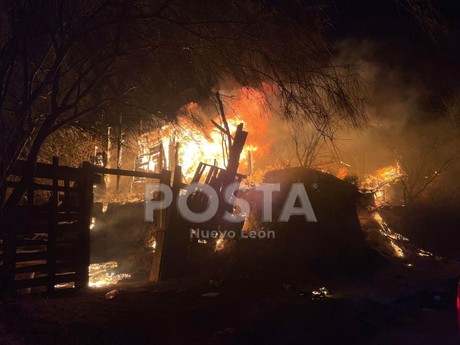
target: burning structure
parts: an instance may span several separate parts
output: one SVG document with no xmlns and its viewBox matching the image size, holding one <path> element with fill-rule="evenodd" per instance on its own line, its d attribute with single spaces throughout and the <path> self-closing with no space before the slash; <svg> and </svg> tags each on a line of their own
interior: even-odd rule
<svg viewBox="0 0 460 345">
<path fill-rule="evenodd" d="M 390 338 L 397 343 L 426 343 L 423 330 L 442 330 L 433 343 L 451 343 L 436 318 L 447 325 L 443 313 L 450 313 L 452 277 L 460 273 L 459 263 L 442 258 L 432 245 L 440 242 L 458 259 L 459 164 L 453 164 L 458 153 L 459 114 L 458 79 L 458 12 L 448 1 L 295 1 L 153 1 L 85 1 L 51 0 L 47 1 L 4 1 L 0 7 L 0 274 L 0 292 L 6 296 L 18 291 L 33 292 L 72 288 L 82 293 L 59 293 L 41 302 L 38 298 L 5 298 L 0 311 L 0 343 L 119 344 L 176 343 L 321 343 L 336 344 L 352 338 L 355 343 L 384 343 Z M 271 207 L 273 222 L 258 216 L 265 211 L 266 200 L 255 186 L 260 182 L 274 186 Z M 218 200 L 215 214 L 195 222 L 181 214 L 179 204 L 196 214 L 204 214 L 213 200 Z M 411 328 L 413 337 L 393 337 L 397 327 Z M 290 198 L 291 186 L 300 186 L 308 197 Z M 171 194 L 145 187 L 161 183 Z M 308 203 L 314 212 L 314 218 L 300 213 Z M 225 195 L 227 186 L 249 187 L 238 191 Z M 418 229 L 421 236 L 432 235 L 425 243 L 415 241 Z M 207 195 L 198 183 L 204 183 L 213 191 Z M 197 238 L 203 232 L 216 232 L 216 236 Z M 294 212 L 282 218 L 287 203 Z M 371 202 L 361 203 L 363 193 Z M 446 229 L 456 236 L 446 237 Z"/>
<path fill-rule="evenodd" d="M 105 176 L 105 187 L 95 187 L 95 209 L 90 226 L 92 239 L 92 262 L 90 280 L 91 286 L 105 286 L 127 277 L 157 280 L 160 276 L 171 277 L 183 274 L 188 264 L 182 254 L 203 251 L 199 247 L 210 247 L 212 253 L 225 252 L 236 244 L 229 239 L 196 240 L 190 239 L 190 233 L 202 229 L 275 230 L 277 240 L 264 247 L 267 254 L 264 265 L 268 262 L 282 272 L 286 272 L 290 262 L 297 262 L 299 271 L 329 269 L 342 264 L 353 266 L 355 261 L 378 262 L 374 252 L 368 247 L 357 217 L 356 203 L 359 195 L 357 187 L 375 200 L 375 206 L 398 202 L 402 199 L 397 188 L 404 173 L 398 163 L 378 170 L 359 181 L 351 181 L 342 161 L 338 159 L 326 161 L 320 153 L 327 147 L 318 144 L 324 139 L 320 136 L 300 136 L 298 132 L 309 129 L 305 127 L 284 126 L 288 121 L 279 121 L 264 105 L 262 96 L 254 90 L 243 88 L 239 98 L 230 98 L 224 113 L 224 106 L 219 97 L 216 109 L 219 116 L 208 116 L 197 104 L 190 103 L 184 108 L 188 114 L 179 116 L 176 121 L 162 124 L 155 129 L 124 135 L 122 130 L 109 129 L 107 150 L 95 150 L 94 171 Z M 244 223 L 231 224 L 221 220 L 224 211 L 235 212 L 235 207 L 223 206 L 211 220 L 202 224 L 190 224 L 179 219 L 176 210 L 169 210 L 160 217 L 160 222 L 153 224 L 143 224 L 145 182 L 158 182 L 162 177 L 167 184 L 171 182 L 175 199 L 189 183 L 204 182 L 213 187 L 221 199 L 225 187 L 234 182 L 251 186 L 255 182 L 281 183 L 284 197 L 289 183 L 302 182 L 312 199 L 313 207 L 318 210 L 322 225 L 307 224 L 297 217 L 283 225 L 263 224 L 253 220 L 254 216 Z M 400 258 L 406 258 L 398 236 L 387 230 L 383 220 L 376 215 L 374 220 L 382 235 L 388 239 L 392 254 Z M 247 193 L 234 195 L 255 203 L 252 208 L 256 215 L 262 203 L 251 190 Z M 207 201 L 198 191 L 190 195 L 190 201 L 198 210 L 206 208 Z M 249 249 L 252 244 L 240 243 L 236 246 L 242 249 L 250 262 L 252 253 L 261 249 Z M 283 198 L 275 200 L 274 210 L 281 208 Z M 327 173 L 337 171 L 339 179 Z M 308 161 L 308 166 L 294 167 Z M 310 169 L 315 161 L 317 170 Z M 290 159 L 288 154 L 293 154 L 296 159 Z M 281 252 L 283 260 L 277 259 Z M 318 154 L 307 158 L 308 154 Z"/>
<path fill-rule="evenodd" d="M 292 252 L 308 252 L 311 257 L 302 259 L 313 267 L 319 262 L 346 262 L 345 258 L 358 262 L 365 256 L 376 258 L 367 245 L 360 228 L 355 205 L 359 196 L 357 187 L 345 181 L 341 181 L 323 172 L 338 170 L 339 177 L 346 179 L 347 172 L 338 158 L 329 162 L 317 160 L 317 166 L 322 172 L 312 170 L 307 167 L 289 167 L 294 161 L 285 165 L 289 160 L 282 157 L 274 149 L 282 141 L 288 154 L 294 152 L 299 158 L 321 140 L 301 142 L 291 127 L 283 127 L 265 107 L 262 96 L 254 90 L 243 88 L 239 98 L 229 100 L 225 112 L 222 101 L 218 98 L 216 110 L 220 115 L 215 117 L 204 114 L 199 105 L 191 103 L 184 107 L 186 114 L 179 116 L 175 122 L 165 123 L 153 130 L 142 131 L 132 138 L 125 138 L 123 146 L 124 153 L 116 166 L 131 166 L 133 170 L 141 172 L 160 173 L 166 170 L 173 172 L 173 189 L 176 194 L 186 185 L 195 182 L 209 183 L 221 196 L 226 185 L 233 182 L 250 184 L 245 179 L 258 182 L 283 183 L 302 182 L 313 197 L 315 207 L 325 214 L 333 212 L 333 217 L 323 216 L 321 222 L 329 226 L 321 227 L 303 224 L 301 220 L 295 219 L 278 232 L 277 244 L 271 250 L 278 253 L 285 252 L 286 262 L 292 259 Z M 136 238 L 141 238 L 153 254 L 160 257 L 152 261 L 146 260 L 143 265 L 156 265 L 156 273 L 150 272 L 150 277 L 159 275 L 159 262 L 169 261 L 164 270 L 165 276 L 181 274 L 184 270 L 182 253 L 189 251 L 190 247 L 205 244 L 220 252 L 231 242 L 224 238 L 218 238 L 211 241 L 201 240 L 191 241 L 189 234 L 198 226 L 177 220 L 177 216 L 169 215 L 173 219 L 168 227 L 177 229 L 168 235 L 169 239 L 165 242 L 165 223 L 138 227 Z M 401 199 L 397 192 L 398 180 L 403 174 L 398 163 L 378 170 L 357 183 L 360 189 L 375 200 L 377 206 Z M 199 229 L 222 229 L 237 228 L 252 229 L 254 225 L 260 229 L 268 226 L 250 220 L 244 224 L 230 225 L 220 220 L 225 207 L 209 222 L 198 225 Z M 123 196 L 125 201 L 138 202 L 143 200 L 145 178 L 133 177 L 128 180 L 129 194 Z M 196 193 L 189 198 L 201 209 L 206 206 L 205 200 Z M 250 192 L 242 198 L 254 201 L 254 192 Z M 308 233 L 308 242 L 297 236 L 303 232 Z M 108 158 L 121 155 L 115 151 L 108 153 Z M 261 204 L 260 199 L 253 207 L 256 213 Z M 342 203 L 350 208 L 339 207 L 335 203 Z M 112 149 L 119 149 L 120 145 L 111 144 Z M 106 256 L 104 260 L 114 260 L 113 256 Z M 139 202 L 137 209 L 143 207 Z M 243 129 L 250 131 L 249 136 Z"/>
<path fill-rule="evenodd" d="M 380 206 L 388 204 L 396 205 L 400 205 L 404 203 L 404 193 L 400 179 L 404 175 L 398 162 L 394 163 L 396 164 L 379 169 L 373 174 L 366 175 L 364 179 L 359 182 L 359 187 L 364 194 L 371 195 L 371 197 L 376 206 Z"/>
<path fill-rule="evenodd" d="M 161 172 L 162 169 L 174 170 L 174 166 L 179 165 L 182 169 L 182 179 L 189 183 L 193 177 L 200 162 L 212 165 L 223 167 L 227 164 L 227 141 L 222 132 L 223 124 L 218 124 L 213 118 L 211 126 L 207 125 L 202 129 L 192 120 L 182 117 L 176 123 L 167 125 L 157 130 L 139 135 L 138 141 L 140 153 L 136 168 L 140 170 L 156 172 Z M 251 159 L 252 153 L 258 148 L 253 146 L 246 146 L 241 155 L 241 169 L 246 172 L 251 170 Z M 234 133 L 239 123 L 244 123 L 237 117 L 228 120 L 228 126 L 231 133 Z"/>
</svg>

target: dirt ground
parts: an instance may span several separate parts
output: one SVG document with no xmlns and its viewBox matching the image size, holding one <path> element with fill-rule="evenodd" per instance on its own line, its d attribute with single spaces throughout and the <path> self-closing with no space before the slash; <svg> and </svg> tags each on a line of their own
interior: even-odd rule
<svg viewBox="0 0 460 345">
<path fill-rule="evenodd" d="M 446 344 L 459 344 L 455 305 L 456 278 L 460 273 L 460 266 L 457 262 L 431 260 L 424 265 L 409 267 L 393 263 L 365 277 L 324 281 L 324 285 L 331 291 L 324 300 L 311 300 L 311 290 L 319 287 L 319 281 L 294 286 L 286 282 L 268 282 L 248 277 L 224 281 L 217 287 L 207 281 L 179 281 L 156 284 L 140 283 L 120 283 L 115 287 L 61 292 L 53 296 L 31 295 L 1 302 L 0 344 L 194 344 Z M 105 293 L 116 287 L 118 294 L 114 299 L 106 300 Z M 210 292 L 218 292 L 212 297 L 202 296 Z"/>
<path fill-rule="evenodd" d="M 0 345 L 68 345 L 215 344 L 356 344 L 384 345 L 399 344 L 455 345 L 460 343 L 455 301 L 460 270 L 460 262 L 439 257 L 419 249 L 407 239 L 395 233 L 385 224 L 377 222 L 373 214 L 366 212 L 360 215 L 361 224 L 368 243 L 380 253 L 383 263 L 369 266 L 367 260 L 353 261 L 353 268 L 346 272 L 339 263 L 324 265 L 328 269 L 311 271 L 293 260 L 292 265 L 304 273 L 300 279 L 276 270 L 268 264 L 257 270 L 250 270 L 241 265 L 250 266 L 247 260 L 257 261 L 253 253 L 246 259 L 230 266 L 234 268 L 226 276 L 224 268 L 226 256 L 212 259 L 212 270 L 201 270 L 201 275 L 176 281 L 168 281 L 155 284 L 134 279 L 120 282 L 113 286 L 77 291 L 70 289 L 52 295 L 34 294 L 20 296 L 0 302 Z M 327 287 L 328 293 L 325 299 L 312 299 L 312 291 Z M 118 294 L 112 299 L 106 299 L 106 293 L 116 288 Z M 286 280 L 287 275 L 297 281 Z"/>
</svg>

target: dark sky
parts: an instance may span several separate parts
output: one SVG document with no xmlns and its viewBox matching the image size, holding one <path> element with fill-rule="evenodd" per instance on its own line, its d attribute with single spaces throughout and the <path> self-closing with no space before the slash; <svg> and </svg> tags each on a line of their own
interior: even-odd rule
<svg viewBox="0 0 460 345">
<path fill-rule="evenodd" d="M 371 79 L 368 102 L 374 109 L 376 118 L 386 123 L 385 130 L 403 135 L 407 129 L 421 128 L 447 116 L 445 104 L 460 94 L 460 0 L 421 0 L 412 2 L 430 2 L 436 9 L 425 19 L 434 20 L 437 24 L 431 30 L 427 30 L 420 19 L 403 6 L 406 0 L 331 0 L 326 10 L 332 23 L 328 36 L 333 46 L 337 49 L 336 54 L 341 55 L 345 46 L 350 56 L 356 60 L 349 62 L 366 63 L 379 73 Z M 356 166 L 372 170 L 394 162 L 394 157 L 387 152 L 386 139 L 374 131 L 365 131 L 357 135 L 348 134 L 353 139 L 343 142 L 344 161 L 350 163 L 356 174 Z M 313 1 L 299 0 L 310 3 Z M 284 2 L 281 7 L 288 5 Z M 295 15 L 294 10 L 289 13 Z M 354 49 L 353 54 L 348 51 Z"/>
<path fill-rule="evenodd" d="M 391 0 L 338 0 L 331 4 L 330 12 L 334 28 L 330 38 L 334 40 L 345 40 L 349 39 L 374 41 L 377 45 L 377 49 L 373 51 L 371 59 L 384 67 L 401 69 L 404 81 L 410 84 L 418 84 L 429 90 L 431 97 L 425 97 L 426 107 L 437 107 L 438 100 L 451 97 L 460 90 L 460 0 L 449 0 L 431 1 L 436 11 L 430 19 L 435 18 L 439 24 L 431 31 L 425 30 L 421 22 L 402 5 L 403 1 L 398 2 Z"/>
<path fill-rule="evenodd" d="M 437 117 L 440 108 L 445 100 L 453 98 L 460 93 L 460 0 L 427 0 L 409 1 L 413 3 L 424 4 L 431 4 L 433 11 L 427 11 L 422 17 L 429 21 L 435 21 L 436 25 L 429 29 L 424 28 L 423 22 L 410 8 L 404 0 L 300 0 L 289 2 L 282 0 L 269 0 L 268 3 L 290 16 L 301 17 L 295 6 L 309 6 L 317 4 L 326 4 L 325 11 L 333 24 L 327 34 L 334 46 L 341 46 L 337 43 L 348 41 L 359 42 L 373 42 L 373 51 L 362 51 L 364 59 L 374 64 L 378 64 L 383 70 L 392 71 L 396 70 L 400 73 L 401 85 L 405 84 L 411 87 L 417 88 L 425 94 L 420 99 L 421 107 L 426 110 L 425 115 Z M 388 88 L 383 82 L 381 88 Z"/>
</svg>

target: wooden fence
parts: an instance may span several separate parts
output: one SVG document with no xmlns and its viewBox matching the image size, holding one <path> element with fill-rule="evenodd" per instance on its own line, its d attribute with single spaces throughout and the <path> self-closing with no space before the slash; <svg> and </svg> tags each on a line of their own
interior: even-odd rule
<svg viewBox="0 0 460 345">
<path fill-rule="evenodd" d="M 36 163 L 34 183 L 29 187 L 16 211 L 14 229 L 3 229 L 2 234 L 8 233 L 12 235 L 1 239 L 1 253 L 2 269 L 6 270 L 5 262 L 14 263 L 13 271 L 8 274 L 2 274 L 2 285 L 6 286 L 5 290 L 11 292 L 18 289 L 27 289 L 41 287 L 51 292 L 62 285 L 80 287 L 86 286 L 88 282 L 89 250 L 89 230 L 93 198 L 93 183 L 97 182 L 92 173 L 92 166 L 88 163 L 84 163 L 81 169 L 59 166 L 57 157 L 53 157 L 53 164 Z M 25 165 L 24 161 L 19 161 L 8 183 L 10 191 L 15 188 Z M 12 256 L 7 259 L 6 255 Z"/>
<path fill-rule="evenodd" d="M 81 288 L 88 286 L 89 276 L 88 268 L 90 263 L 90 230 L 93 201 L 93 185 L 101 182 L 102 174 L 107 174 L 153 178 L 169 184 L 171 174 L 168 170 L 160 174 L 95 167 L 86 161 L 81 168 L 59 166 L 57 157 L 53 157 L 53 164 L 36 163 L 34 182 L 27 190 L 22 201 L 16 211 L 14 229 L 2 229 L 2 234 L 10 233 L 15 235 L 0 237 L 0 267 L 2 291 L 12 293 L 17 290 L 36 288 L 50 292 L 61 287 L 70 287 Z M 19 161 L 8 182 L 9 191 L 17 186 L 26 162 Z M 14 263 L 11 271 L 6 269 L 6 262 Z M 161 264 L 161 254 L 156 260 Z"/>
</svg>

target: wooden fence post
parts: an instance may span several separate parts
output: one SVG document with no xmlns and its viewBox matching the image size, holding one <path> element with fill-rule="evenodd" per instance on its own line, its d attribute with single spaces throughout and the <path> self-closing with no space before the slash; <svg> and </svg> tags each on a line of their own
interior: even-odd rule
<svg viewBox="0 0 460 345">
<path fill-rule="evenodd" d="M 153 253 L 152 264 L 149 279 L 150 281 L 157 282 L 160 278 L 161 271 L 164 261 L 164 253 L 166 241 L 167 231 L 168 226 L 169 210 L 164 209 L 157 212 L 159 220 L 155 222 L 158 228 L 156 235 L 156 246 L 154 254 Z M 170 186 L 171 182 L 171 172 L 167 170 L 163 170 L 162 175 L 160 179 L 160 183 Z"/>
<path fill-rule="evenodd" d="M 80 258 L 77 271 L 76 288 L 83 288 L 88 286 L 89 280 L 90 248 L 90 229 L 92 213 L 93 195 L 93 172 L 92 165 L 88 162 L 84 162 L 81 169 L 81 174 L 78 182 L 79 200 L 79 235 L 78 248 L 80 251 L 79 259 Z"/>
<path fill-rule="evenodd" d="M 1 274 L 2 284 L 0 284 L 0 289 L 1 297 L 14 294 L 15 288 L 15 263 L 17 244 L 16 237 L 15 220 L 16 216 L 15 213 L 9 213 L 5 212 L 1 217 L 4 224 L 1 224 L 7 229 L 3 229 L 5 235 L 3 239 L 3 256 L 2 260 L 3 260 L 2 270 Z"/>
<path fill-rule="evenodd" d="M 174 173 L 174 180 L 172 185 L 173 199 L 168 211 L 167 221 L 165 228 L 165 236 L 163 253 L 163 257 L 160 274 L 160 279 L 168 279 L 181 276 L 184 272 L 187 266 L 187 246 L 189 239 L 188 227 L 185 226 L 186 224 L 179 215 L 177 209 L 177 200 L 180 190 L 184 185 L 181 180 L 182 178 L 182 171 L 180 166 L 176 166 Z"/>
<path fill-rule="evenodd" d="M 51 216 L 48 233 L 47 252 L 47 268 L 48 272 L 47 293 L 54 292 L 56 269 L 56 234 L 58 222 L 58 203 L 59 199 L 58 194 L 59 181 L 58 170 L 59 162 L 58 157 L 54 156 L 52 158 L 53 169 L 52 190 L 52 194 L 50 202 L 50 206 Z"/>
</svg>

